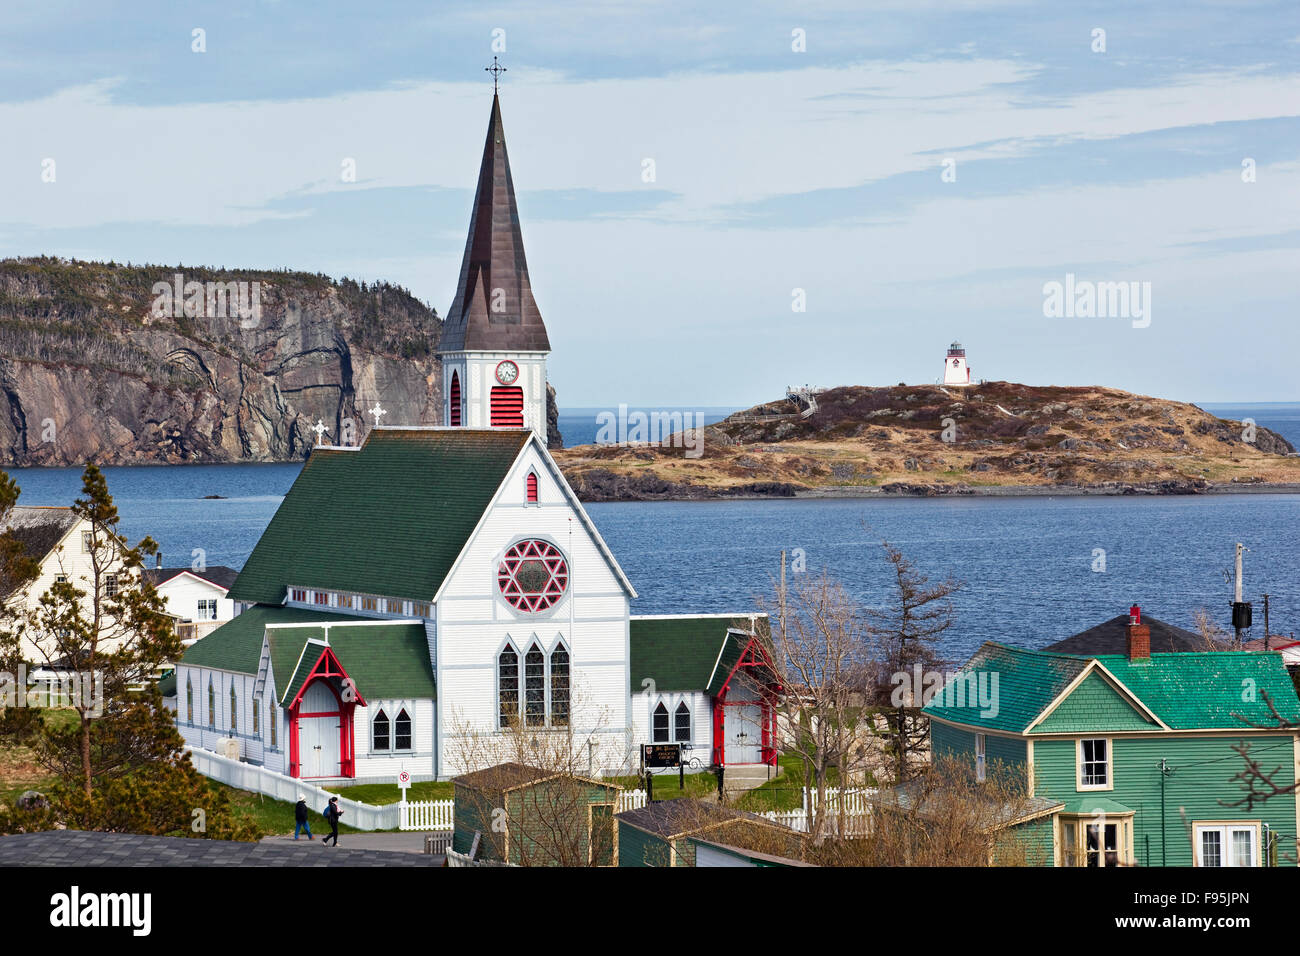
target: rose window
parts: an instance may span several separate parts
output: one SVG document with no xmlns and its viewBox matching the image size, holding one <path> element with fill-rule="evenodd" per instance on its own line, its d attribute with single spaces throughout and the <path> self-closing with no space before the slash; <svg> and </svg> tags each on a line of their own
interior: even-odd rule
<svg viewBox="0 0 1300 956">
<path fill-rule="evenodd" d="M 529 539 L 515 544 L 506 551 L 497 571 L 498 586 L 504 598 L 517 610 L 535 612 L 550 608 L 562 597 L 567 587 L 569 574 L 567 564 L 559 549 L 544 540 Z"/>
</svg>

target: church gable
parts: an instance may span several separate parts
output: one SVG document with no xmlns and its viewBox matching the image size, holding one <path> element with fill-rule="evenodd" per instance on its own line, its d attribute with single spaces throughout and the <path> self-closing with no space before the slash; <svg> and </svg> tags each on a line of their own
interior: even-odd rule
<svg viewBox="0 0 1300 956">
<path fill-rule="evenodd" d="M 289 586 L 355 591 L 427 601 L 436 593 L 530 436 L 523 431 L 381 427 L 371 431 L 360 450 L 318 449 L 313 452 L 229 592 L 232 600 L 279 604 Z"/>
<path fill-rule="evenodd" d="M 1100 671 L 1094 670 L 1063 700 L 1032 729 L 1034 733 L 1114 731 L 1159 729 L 1157 723 L 1137 708 L 1107 680 Z"/>
</svg>

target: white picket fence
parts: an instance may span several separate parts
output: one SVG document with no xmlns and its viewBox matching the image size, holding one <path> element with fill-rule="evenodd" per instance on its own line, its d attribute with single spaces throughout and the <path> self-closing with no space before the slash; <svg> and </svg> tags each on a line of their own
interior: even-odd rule
<svg viewBox="0 0 1300 956">
<path fill-rule="evenodd" d="M 399 830 L 449 831 L 453 829 L 454 807 L 454 800 L 413 801 L 396 805 L 400 808 Z"/>
<path fill-rule="evenodd" d="M 825 806 L 832 826 L 838 827 L 838 807 L 843 803 L 846 833 L 850 835 L 861 835 L 866 832 L 871 810 L 871 802 L 877 791 L 870 789 L 860 789 L 842 790 L 838 788 L 828 788 L 825 797 Z M 763 811 L 759 815 L 800 832 L 807 832 L 810 813 L 810 804 L 815 804 L 817 789 L 804 793 L 804 806 L 799 809 L 784 811 Z M 618 812 L 645 807 L 647 796 L 645 790 L 623 790 L 619 796 Z"/>
</svg>

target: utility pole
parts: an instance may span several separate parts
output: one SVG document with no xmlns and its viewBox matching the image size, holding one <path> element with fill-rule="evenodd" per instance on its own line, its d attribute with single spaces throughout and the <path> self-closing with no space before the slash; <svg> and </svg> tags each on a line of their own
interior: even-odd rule
<svg viewBox="0 0 1300 956">
<path fill-rule="evenodd" d="M 1234 650 L 1240 650 L 1242 643 L 1242 635 L 1243 627 L 1249 625 L 1245 620 L 1245 606 L 1243 600 L 1243 560 L 1244 544 L 1237 542 L 1235 552 L 1233 623 L 1235 636 L 1234 641 Z"/>
<path fill-rule="evenodd" d="M 779 602 L 779 623 L 782 641 L 785 636 L 786 614 L 786 551 L 782 549 L 781 554 L 780 585 Z"/>
</svg>

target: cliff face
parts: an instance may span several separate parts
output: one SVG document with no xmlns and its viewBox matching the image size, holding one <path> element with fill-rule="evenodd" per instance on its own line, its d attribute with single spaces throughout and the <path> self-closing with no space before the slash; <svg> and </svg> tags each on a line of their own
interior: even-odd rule
<svg viewBox="0 0 1300 956">
<path fill-rule="evenodd" d="M 115 265 L 43 258 L 0 261 L 0 460 L 9 465 L 48 465 L 300 460 L 317 440 L 312 426 L 322 421 L 326 443 L 358 444 L 375 421 L 367 412 L 376 402 L 384 409 L 381 424 L 436 424 L 439 418 L 440 377 L 435 355 L 443 324 L 436 313 L 399 288 L 382 284 L 367 286 L 306 273 Z"/>
</svg>

